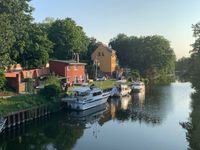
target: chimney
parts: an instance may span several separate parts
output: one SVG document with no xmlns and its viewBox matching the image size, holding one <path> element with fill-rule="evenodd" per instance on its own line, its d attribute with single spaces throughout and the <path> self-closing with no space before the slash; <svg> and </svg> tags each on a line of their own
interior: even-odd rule
<svg viewBox="0 0 200 150">
<path fill-rule="evenodd" d="M 76 53 L 76 57 L 77 61 L 76 59 L 77 63 L 79 63 L 79 55 L 80 54 Z"/>
</svg>

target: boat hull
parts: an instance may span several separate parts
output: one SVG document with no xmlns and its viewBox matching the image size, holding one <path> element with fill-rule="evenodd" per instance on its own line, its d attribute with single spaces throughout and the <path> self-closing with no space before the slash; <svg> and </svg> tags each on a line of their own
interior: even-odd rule
<svg viewBox="0 0 200 150">
<path fill-rule="evenodd" d="M 103 104 L 106 103 L 110 95 L 109 92 L 105 93 L 101 94 L 103 95 L 97 96 L 94 98 L 92 98 L 87 100 L 81 101 L 83 100 L 79 100 L 76 98 L 72 100 L 71 98 L 71 100 L 67 100 L 67 98 L 65 98 L 65 102 L 67 103 L 67 107 L 71 109 L 81 111 L 89 109 Z"/>
</svg>

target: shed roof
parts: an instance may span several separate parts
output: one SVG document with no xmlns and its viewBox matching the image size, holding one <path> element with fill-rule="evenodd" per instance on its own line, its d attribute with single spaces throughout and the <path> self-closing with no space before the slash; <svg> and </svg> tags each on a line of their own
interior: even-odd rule
<svg viewBox="0 0 200 150">
<path fill-rule="evenodd" d="M 74 60 L 50 60 L 48 61 L 54 62 L 58 62 L 68 64 L 70 64 L 75 65 L 73 64 L 78 65 L 86 65 L 86 63 L 81 63 Z"/>
</svg>

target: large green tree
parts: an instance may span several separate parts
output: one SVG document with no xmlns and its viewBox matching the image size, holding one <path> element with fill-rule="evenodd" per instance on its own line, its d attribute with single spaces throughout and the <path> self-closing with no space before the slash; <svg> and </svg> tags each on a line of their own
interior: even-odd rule
<svg viewBox="0 0 200 150">
<path fill-rule="evenodd" d="M 52 53 L 53 44 L 48 38 L 46 32 L 45 32 L 41 29 L 39 25 L 35 24 L 33 24 L 29 26 L 28 37 L 28 39 L 26 43 L 24 52 L 19 56 L 21 56 L 18 60 L 20 63 L 21 61 L 22 66 L 28 69 L 33 68 L 39 68 L 44 67 L 47 63 L 49 58 L 49 54 Z"/>
<path fill-rule="evenodd" d="M 65 19 L 61 20 L 59 20 L 59 19 L 52 23 L 52 24 L 49 31 L 49 39 L 55 44 L 53 50 L 53 52 L 51 56 L 52 58 L 63 59 L 67 59 L 71 58 L 72 53 L 75 52 L 79 52 L 77 53 L 84 52 L 87 50 L 88 42 L 89 42 L 88 39 L 83 30 L 82 27 L 78 26 L 72 19 L 68 18 Z"/>
<path fill-rule="evenodd" d="M 167 74 L 173 74 L 175 69 L 175 56 L 174 52 L 170 46 L 170 42 L 168 40 L 161 36 L 156 35 L 152 36 L 140 37 L 132 36 L 128 37 L 127 35 L 123 34 L 119 34 L 118 36 L 112 39 L 111 40 L 109 44 L 110 44 L 112 48 L 116 50 L 119 61 L 119 64 L 123 67 L 129 67 L 133 69 L 139 70 L 139 71 L 143 76 L 147 76 L 149 78 L 154 78 L 157 76 L 161 76 Z"/>
<path fill-rule="evenodd" d="M 8 39 L 10 47 L 12 48 L 9 48 L 9 57 L 12 60 L 17 62 L 20 57 L 20 55 L 24 52 L 27 39 L 28 39 L 28 30 L 32 20 L 33 20 L 32 15 L 33 8 L 31 6 L 30 8 L 29 1 L 31 0 L 11 0 L 7 1 L 3 0 L 0 0 L 0 14 L 2 14 L 6 15 L 5 21 L 8 26 L 9 30 L 5 30 L 8 31 L 9 31 L 10 37 L 12 33 L 14 36 L 14 38 L 12 38 L 12 42 Z"/>
<path fill-rule="evenodd" d="M 4 69 L 5 66 L 8 66 L 11 61 L 10 58 L 9 53 L 10 55 L 10 50 L 13 45 L 13 44 L 15 41 L 14 33 L 13 32 L 13 28 L 10 23 L 10 20 L 6 19 L 8 18 L 8 15 L 4 13 L 3 13 L 1 14 L 0 15 L 0 69 Z"/>
</svg>

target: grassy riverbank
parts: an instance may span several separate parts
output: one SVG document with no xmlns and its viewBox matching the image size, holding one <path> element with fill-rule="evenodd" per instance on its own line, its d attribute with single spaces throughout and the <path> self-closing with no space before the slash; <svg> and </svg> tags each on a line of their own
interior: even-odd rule
<svg viewBox="0 0 200 150">
<path fill-rule="evenodd" d="M 1 98 L 0 99 L 0 116 L 5 114 L 14 112 L 26 109 L 32 108 L 38 106 L 40 106 L 46 104 L 52 104 L 56 101 L 48 100 L 41 96 L 35 94 L 33 95 L 20 95 L 5 99 Z"/>
</svg>

